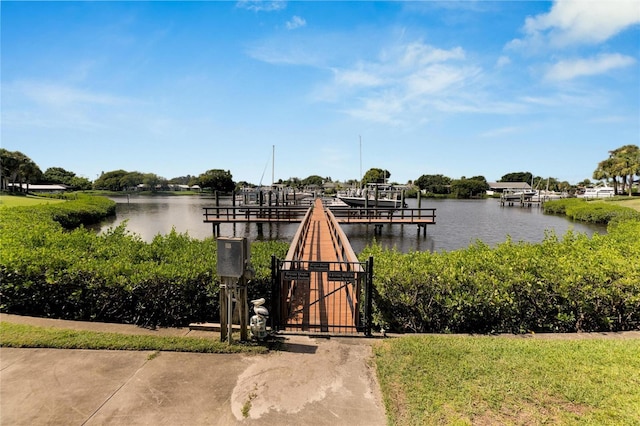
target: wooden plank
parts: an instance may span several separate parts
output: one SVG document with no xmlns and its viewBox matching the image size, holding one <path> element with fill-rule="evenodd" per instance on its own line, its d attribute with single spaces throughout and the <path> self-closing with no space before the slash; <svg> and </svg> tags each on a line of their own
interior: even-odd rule
<svg viewBox="0 0 640 426">
<path fill-rule="evenodd" d="M 329 280 L 327 275 L 335 273 L 326 271 L 326 265 L 316 271 L 310 264 L 310 281 L 296 282 L 296 298 L 292 302 L 292 309 L 296 314 L 287 321 L 290 327 L 313 331 L 336 332 L 355 329 L 352 295 L 351 284 L 340 281 Z M 309 228 L 304 243 L 303 255 L 301 259 L 295 259 L 305 262 L 326 262 L 334 268 L 339 264 L 333 263 L 339 261 L 332 239 L 330 227 L 321 200 L 317 199 L 310 220 Z"/>
</svg>

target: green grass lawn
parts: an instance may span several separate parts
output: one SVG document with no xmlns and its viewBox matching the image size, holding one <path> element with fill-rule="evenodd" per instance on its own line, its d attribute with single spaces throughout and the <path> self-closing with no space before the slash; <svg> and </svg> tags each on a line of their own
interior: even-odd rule
<svg viewBox="0 0 640 426">
<path fill-rule="evenodd" d="M 101 332 L 72 330 L 0 322 L 0 346 L 9 347 L 51 348 L 64 349 L 96 349 L 119 350 L 144 350 L 211 353 L 265 353 L 269 350 L 263 346 L 252 344 L 230 344 L 211 338 L 200 338 L 179 336 L 175 337 L 165 336 L 131 335 Z"/>
<path fill-rule="evenodd" d="M 640 197 L 630 197 L 627 199 L 622 199 L 618 196 L 615 201 L 610 201 L 613 203 L 617 205 L 634 209 L 638 211 L 640 211 Z"/>
<path fill-rule="evenodd" d="M 0 207 L 8 207 L 27 206 L 31 206 L 41 204 L 56 203 L 60 203 L 65 201 L 63 200 L 46 198 L 42 197 L 28 196 L 18 196 L 8 195 L 2 194 L 4 195 L 0 195 Z"/>
<path fill-rule="evenodd" d="M 490 425 L 497 424 L 640 425 L 640 339 L 597 339 L 559 340 L 491 337 L 423 336 L 385 340 L 374 348 L 378 374 L 384 397 L 389 424 L 406 425 L 466 424 Z"/>
</svg>

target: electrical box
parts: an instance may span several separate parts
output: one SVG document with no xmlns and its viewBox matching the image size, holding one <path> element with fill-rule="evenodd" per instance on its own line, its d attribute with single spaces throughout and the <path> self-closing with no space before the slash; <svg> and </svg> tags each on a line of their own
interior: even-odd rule
<svg viewBox="0 0 640 426">
<path fill-rule="evenodd" d="M 226 277 L 241 278 L 244 274 L 250 259 L 250 247 L 247 239 L 243 237 L 218 237 L 217 242 L 217 273 L 219 276 Z"/>
</svg>

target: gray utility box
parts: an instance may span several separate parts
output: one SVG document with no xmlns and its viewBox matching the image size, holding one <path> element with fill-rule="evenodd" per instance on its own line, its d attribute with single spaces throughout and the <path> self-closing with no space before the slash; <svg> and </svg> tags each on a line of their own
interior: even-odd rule
<svg viewBox="0 0 640 426">
<path fill-rule="evenodd" d="M 217 275 L 224 277 L 228 277 L 239 278 L 243 276 L 250 259 L 250 247 L 247 239 L 243 237 L 218 237 L 217 242 Z"/>
</svg>

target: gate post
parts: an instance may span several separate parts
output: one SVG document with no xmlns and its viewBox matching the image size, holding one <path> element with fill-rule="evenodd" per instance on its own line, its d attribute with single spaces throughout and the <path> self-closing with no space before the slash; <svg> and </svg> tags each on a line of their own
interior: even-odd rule
<svg viewBox="0 0 640 426">
<path fill-rule="evenodd" d="M 373 256 L 370 256 L 367 265 L 366 283 L 365 298 L 365 337 L 372 337 L 372 306 L 373 284 L 373 267 L 374 265 Z"/>
<path fill-rule="evenodd" d="M 271 319 L 271 323 L 272 331 L 278 331 L 280 326 L 280 302 L 281 292 L 280 287 L 278 265 L 278 261 L 275 255 L 271 255 L 271 260 Z"/>
</svg>

